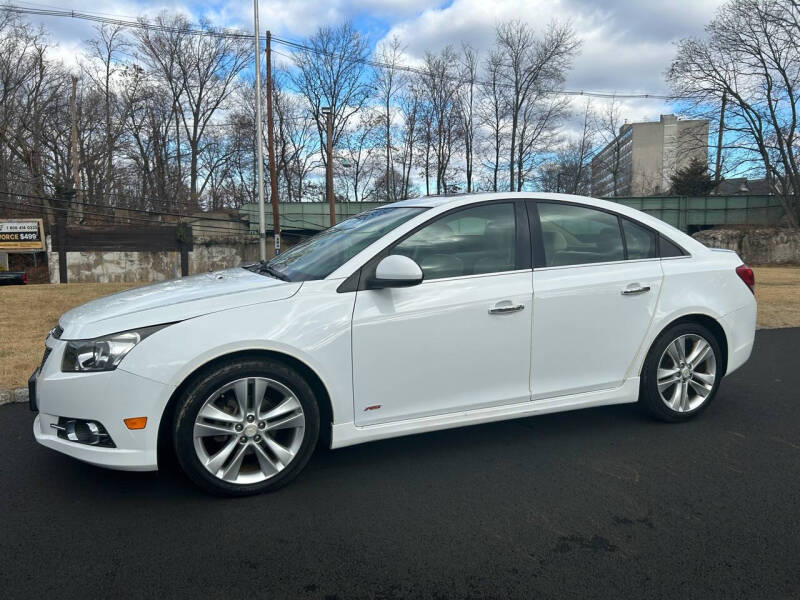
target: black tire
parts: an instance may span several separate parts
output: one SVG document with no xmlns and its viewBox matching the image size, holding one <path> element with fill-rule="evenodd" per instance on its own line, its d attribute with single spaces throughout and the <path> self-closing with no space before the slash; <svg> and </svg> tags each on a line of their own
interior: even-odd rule
<svg viewBox="0 0 800 600">
<path fill-rule="evenodd" d="M 293 369 L 281 361 L 261 358 L 236 359 L 218 364 L 198 374 L 178 400 L 173 421 L 173 442 L 178 462 L 188 477 L 200 487 L 213 494 L 231 496 L 244 496 L 273 491 L 290 482 L 302 471 L 313 453 L 319 436 L 320 416 L 317 400 L 311 387 L 304 378 Z M 264 377 L 277 381 L 290 389 L 301 405 L 305 419 L 302 442 L 292 461 L 276 474 L 260 482 L 249 484 L 240 484 L 224 481 L 213 474 L 203 465 L 195 450 L 193 433 L 195 421 L 206 400 L 217 390 L 228 383 L 248 377 Z"/>
<path fill-rule="evenodd" d="M 708 328 L 696 323 L 686 322 L 674 325 L 668 328 L 659 335 L 653 343 L 643 365 L 640 382 L 639 404 L 652 416 L 659 420 L 670 422 L 680 422 L 689 420 L 705 410 L 715 397 L 721 381 L 723 365 L 721 348 L 719 342 L 713 333 Z M 682 412 L 669 407 L 662 399 L 658 389 L 657 377 L 658 365 L 668 346 L 675 340 L 684 335 L 698 336 L 708 342 L 713 352 L 716 365 L 716 372 L 713 384 L 710 391 L 697 407 Z"/>
</svg>

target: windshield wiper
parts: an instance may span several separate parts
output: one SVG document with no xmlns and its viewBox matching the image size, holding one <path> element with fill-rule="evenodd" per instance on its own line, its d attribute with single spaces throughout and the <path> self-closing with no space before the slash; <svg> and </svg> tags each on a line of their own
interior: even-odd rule
<svg viewBox="0 0 800 600">
<path fill-rule="evenodd" d="M 290 281 L 289 277 L 282 272 L 269 265 L 268 261 L 260 261 L 257 266 L 256 270 L 261 273 L 265 273 L 277 279 L 284 281 Z"/>
</svg>

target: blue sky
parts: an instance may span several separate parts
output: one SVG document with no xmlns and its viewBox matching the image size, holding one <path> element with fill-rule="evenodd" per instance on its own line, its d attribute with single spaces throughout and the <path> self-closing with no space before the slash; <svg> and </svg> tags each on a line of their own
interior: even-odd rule
<svg viewBox="0 0 800 600">
<path fill-rule="evenodd" d="M 261 27 L 294 39 L 303 39 L 319 27 L 349 20 L 375 44 L 388 36 L 397 35 L 405 45 L 408 62 L 419 60 L 427 50 L 438 50 L 448 44 L 458 47 L 465 41 L 482 52 L 492 44 L 495 23 L 510 19 L 526 21 L 536 29 L 552 19 L 570 22 L 583 42 L 583 48 L 567 81 L 567 88 L 620 93 L 665 93 L 664 75 L 674 53 L 674 42 L 685 37 L 702 35 L 704 25 L 712 18 L 721 0 L 449 0 L 445 2 L 420 0 L 259 0 Z M 182 11 L 196 18 L 205 17 L 216 25 L 252 29 L 252 2 L 248 1 L 100 0 L 82 4 L 75 0 L 65 0 L 57 9 L 72 9 L 130 17 L 153 15 L 164 9 Z M 75 55 L 74 49 L 91 35 L 90 24 L 81 21 L 50 18 L 42 21 L 60 47 L 60 54 L 69 60 Z M 638 100 L 625 102 L 625 114 L 632 119 L 655 118 L 672 108 L 659 101 Z M 39 8 L 44 4 L 18 2 Z"/>
</svg>

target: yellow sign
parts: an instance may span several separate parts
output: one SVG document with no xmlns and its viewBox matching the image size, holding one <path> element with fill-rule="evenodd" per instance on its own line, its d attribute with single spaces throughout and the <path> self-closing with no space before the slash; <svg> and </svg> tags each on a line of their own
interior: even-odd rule
<svg viewBox="0 0 800 600">
<path fill-rule="evenodd" d="M 0 220 L 0 251 L 29 250 L 44 250 L 44 245 L 43 224 L 42 219 L 31 219 L 27 220 Z"/>
</svg>

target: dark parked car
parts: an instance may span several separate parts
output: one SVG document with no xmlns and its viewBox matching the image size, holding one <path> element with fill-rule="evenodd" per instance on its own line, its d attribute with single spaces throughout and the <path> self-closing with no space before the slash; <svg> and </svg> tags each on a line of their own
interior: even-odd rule
<svg viewBox="0 0 800 600">
<path fill-rule="evenodd" d="M 0 285 L 21 285 L 27 283 L 27 276 L 25 272 L 20 272 L 0 271 Z"/>
</svg>

